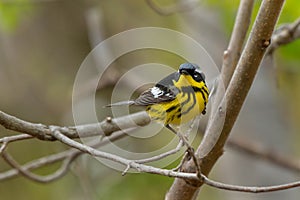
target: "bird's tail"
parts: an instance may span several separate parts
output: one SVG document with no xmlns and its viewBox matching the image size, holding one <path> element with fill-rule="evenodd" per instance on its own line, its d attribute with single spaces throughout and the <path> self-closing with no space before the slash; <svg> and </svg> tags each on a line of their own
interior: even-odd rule
<svg viewBox="0 0 300 200">
<path fill-rule="evenodd" d="M 133 105 L 135 104 L 135 101 L 131 100 L 129 101 L 123 101 L 111 104 L 106 105 L 103 107 L 109 107 L 118 106 Z"/>
</svg>

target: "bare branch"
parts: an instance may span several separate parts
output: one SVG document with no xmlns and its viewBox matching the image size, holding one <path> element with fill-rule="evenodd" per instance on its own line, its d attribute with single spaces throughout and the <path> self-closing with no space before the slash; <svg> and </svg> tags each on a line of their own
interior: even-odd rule
<svg viewBox="0 0 300 200">
<path fill-rule="evenodd" d="M 242 138 L 232 138 L 228 140 L 227 144 L 231 147 L 249 155 L 265 160 L 271 163 L 295 172 L 300 172 L 300 160 L 295 158 L 290 157 L 286 155 L 283 156 L 283 155 L 271 149 L 265 147 L 265 145 L 248 139 Z"/>
<path fill-rule="evenodd" d="M 204 139 L 197 151 L 203 174 L 194 173 L 195 169 L 193 162 L 190 161 L 184 164 L 184 172 L 177 172 L 170 170 L 162 169 L 142 164 L 148 162 L 156 161 L 179 151 L 182 146 L 182 142 L 174 149 L 163 154 L 146 159 L 136 160 L 129 160 L 113 154 L 100 151 L 96 149 L 73 140 L 72 138 L 95 136 L 104 135 L 117 138 L 117 134 L 109 136 L 114 132 L 124 129 L 128 129 L 146 125 L 150 122 L 149 116 L 144 112 L 139 113 L 119 118 L 106 120 L 101 123 L 67 127 L 53 126 L 28 122 L 17 118 L 0 111 L 0 124 L 6 128 L 12 130 L 27 134 L 5 137 L 0 139 L 0 154 L 14 169 L 0 174 L 0 180 L 6 179 L 19 174 L 34 181 L 45 183 L 55 180 L 61 177 L 68 172 L 69 167 L 76 157 L 84 153 L 103 158 L 119 163 L 125 166 L 124 174 L 131 168 L 141 172 L 156 174 L 177 178 L 168 194 L 167 198 L 178 199 L 191 199 L 194 195 L 197 189 L 204 183 L 211 186 L 222 189 L 245 192 L 268 192 L 282 190 L 300 186 L 300 182 L 297 182 L 275 186 L 261 187 L 253 187 L 239 186 L 221 183 L 211 180 L 206 177 L 222 153 L 226 141 L 248 92 L 260 63 L 270 43 L 270 39 L 284 0 L 264 1 L 260 9 L 255 25 L 240 59 L 239 57 L 247 30 L 249 26 L 249 17 L 252 13 L 253 1 L 243 0 L 240 6 L 233 34 L 227 50 L 224 54 L 224 59 L 222 71 L 225 87 L 227 87 L 226 96 L 223 100 L 223 105 L 229 101 L 231 106 L 227 106 L 226 121 L 221 136 L 209 155 L 204 154 L 211 144 Z M 19 165 L 7 151 L 7 147 L 10 142 L 34 138 L 51 141 L 57 140 L 75 149 L 73 149 L 47 157 L 39 159 L 23 166 Z M 290 39 L 300 37 L 298 32 L 300 19 L 277 35 L 279 38 L 273 38 L 276 34 L 272 36 L 273 44 L 278 46 L 288 43 Z M 54 173 L 46 176 L 42 176 L 32 173 L 29 169 L 34 169 L 49 163 L 52 163 L 63 160 L 63 165 Z M 216 121 L 224 114 L 222 106 L 215 106 L 217 113 L 211 120 L 205 135 L 206 139 L 213 135 L 216 130 L 214 126 Z M 155 7 L 164 14 L 181 11 L 175 7 L 173 9 L 161 10 Z M 285 161 L 271 155 L 265 155 L 265 157 L 272 159 L 279 163 Z M 264 155 L 262 151 L 251 151 L 254 153 Z M 106 139 L 105 142 L 97 143 L 103 145 L 110 140 Z M 148 4 L 153 1 L 147 0 Z M 237 67 L 233 75 L 236 64 Z M 120 137 L 126 135 L 122 133 Z"/>
<path fill-rule="evenodd" d="M 223 101 L 227 103 L 226 110 L 226 116 L 224 126 L 220 137 L 216 145 L 212 150 L 211 154 L 207 156 L 208 159 L 214 157 L 212 154 L 219 155 L 214 158 L 218 158 L 222 153 L 222 149 L 233 126 L 241 108 L 251 86 L 261 61 L 267 48 L 270 43 L 270 39 L 275 25 L 281 10 L 284 0 L 278 0 L 270 1 L 264 0 L 261 6 L 255 23 L 248 40 L 229 85 L 224 98 Z M 213 125 L 208 127 L 206 131 L 206 135 L 211 135 L 215 130 Z M 206 148 L 204 143 L 198 150 L 199 154 Z M 218 120 L 218 118 L 222 116 L 223 113 L 219 113 L 213 120 Z M 212 165 L 208 167 L 211 169 Z M 223 110 L 221 108 L 217 110 Z"/>
<path fill-rule="evenodd" d="M 108 136 L 114 132 L 140 126 L 144 126 L 150 123 L 150 118 L 146 112 L 138 112 L 140 113 L 135 113 L 131 115 L 126 116 L 108 120 L 105 120 L 99 123 L 74 126 L 65 127 L 55 126 L 55 128 L 60 130 L 60 132 L 70 138 L 97 136 L 103 135 Z M 0 124 L 4 127 L 10 130 L 13 130 L 18 132 L 25 133 L 42 140 L 48 140 L 52 141 L 56 139 L 51 135 L 51 129 L 50 131 L 51 126 L 47 125 L 28 122 L 15 117 L 0 111 Z"/>
<path fill-rule="evenodd" d="M 1 138 L 0 139 L 0 143 L 4 143 L 18 141 L 23 140 L 30 139 L 34 138 L 30 135 L 26 134 L 22 134 L 18 135 L 9 136 Z"/>
<path fill-rule="evenodd" d="M 93 156 L 100 157 L 122 164 L 126 167 L 123 173 L 122 172 L 123 176 L 130 168 L 132 168 L 140 172 L 144 172 L 149 173 L 162 175 L 164 176 L 175 177 L 187 180 L 192 180 L 203 181 L 205 184 L 222 189 L 229 190 L 245 192 L 252 192 L 256 193 L 261 192 L 269 192 L 273 191 L 284 190 L 300 186 L 300 181 L 282 185 L 266 187 L 252 187 L 238 186 L 220 183 L 209 179 L 204 175 L 200 175 L 200 179 L 196 173 L 177 172 L 170 170 L 162 169 L 137 163 L 132 160 L 130 160 L 108 153 L 99 151 L 90 147 L 77 142 L 65 136 L 58 131 L 53 129 L 52 135 L 63 143 L 67 145 L 77 149 L 83 152 L 85 152 Z"/>
<path fill-rule="evenodd" d="M 69 146 L 77 149 L 81 151 L 82 152 L 89 154 L 93 156 L 99 157 L 110 160 L 123 165 L 126 167 L 130 166 L 130 168 L 134 169 L 140 172 L 150 173 L 155 174 L 163 175 L 164 176 L 175 177 L 194 180 L 198 179 L 197 175 L 193 173 L 175 172 L 171 170 L 162 169 L 137 163 L 132 160 L 129 160 L 113 154 L 105 152 L 100 151 L 88 146 L 84 145 L 69 138 L 62 134 L 57 130 L 53 129 L 52 133 L 55 138 L 65 144 Z"/>
<path fill-rule="evenodd" d="M 44 166 L 61 161 L 70 156 L 75 152 L 73 151 L 81 152 L 73 149 L 70 150 L 66 151 L 52 155 L 43 157 L 36 160 L 30 162 L 22 166 L 22 169 L 25 170 L 30 170 L 39 168 L 43 166 Z M 19 175 L 19 171 L 15 169 L 13 169 L 0 173 L 0 180 L 4 180 L 12 178 L 18 175 Z"/>
<path fill-rule="evenodd" d="M 0 143 L 2 143 L 1 147 L 0 148 L 0 154 L 2 154 L 7 147 L 10 142 L 13 142 L 23 140 L 34 138 L 30 135 L 26 134 L 20 134 L 22 135 L 9 136 L 1 138 L 0 139 Z"/>
<path fill-rule="evenodd" d="M 262 3 L 252 30 L 233 76 L 226 91 L 225 97 L 222 102 L 226 102 L 231 103 L 226 105 L 226 116 L 224 126 L 220 136 L 216 144 L 207 156 L 201 159 L 201 169 L 203 174 L 207 175 L 223 152 L 223 148 L 231 130 L 235 122 L 255 76 L 257 70 L 269 44 L 272 34 L 283 4 L 284 0 L 275 0 L 271 1 L 265 0 Z M 187 182 L 180 179 L 176 179 L 166 197 L 166 199 L 182 199 L 180 200 L 192 199 L 198 189 L 203 183 L 200 181 Z M 217 109 L 219 113 L 212 119 L 212 123 L 207 127 L 205 135 L 208 136 L 213 135 L 220 128 L 213 126 L 220 120 L 224 114 L 222 106 Z M 211 148 L 210 144 L 205 143 L 205 136 L 197 151 L 197 155 L 201 158 L 201 154 Z M 185 166 L 186 171 L 190 172 L 194 170 L 193 163 L 189 161 Z"/>
<path fill-rule="evenodd" d="M 296 21 L 290 24 L 287 24 L 283 25 L 276 30 L 273 35 L 271 41 L 272 41 L 271 44 L 268 49 L 268 54 L 272 54 L 278 47 L 288 44 L 300 38 L 300 19 L 299 17 Z"/>
<path fill-rule="evenodd" d="M 68 160 L 70 164 L 74 159 L 83 154 L 84 153 L 76 149 L 71 149 L 66 151 L 51 155 L 46 156 L 30 162 L 24 165 L 19 167 L 26 171 L 39 168 L 47 165 L 62 161 L 63 160 Z M 101 141 L 93 142 L 87 145 L 97 148 L 103 146 L 109 143 L 120 139 L 127 135 L 123 132 L 118 132 L 113 135 L 106 137 Z M 50 176 L 51 175 L 48 176 L 47 181 L 43 182 L 44 183 L 51 182 L 64 175 L 66 170 L 68 170 L 69 166 L 67 165 L 68 161 L 66 164 L 61 166 L 54 174 Z M 0 180 L 4 180 L 15 177 L 15 176 L 19 175 L 19 171 L 16 169 L 12 169 L 5 172 L 0 173 Z M 11 136 L 9 137 L 13 137 L 15 136 Z M 61 175 L 58 174 L 61 173 Z"/>
<path fill-rule="evenodd" d="M 56 155 L 52 155 L 52 159 L 47 158 L 43 160 L 39 158 L 39 163 L 35 165 L 41 166 L 41 163 L 49 163 L 64 159 L 62 166 L 54 173 L 46 176 L 40 176 L 29 171 L 30 166 L 21 166 L 7 153 L 4 147 L 1 153 L 2 157 L 17 171 L 16 174 L 19 173 L 31 180 L 42 183 L 48 183 L 61 177 L 67 173 L 72 161 L 83 153 L 87 153 L 93 156 L 104 158 L 122 164 L 126 167 L 122 175 L 125 175 L 128 170 L 132 168 L 138 171 L 166 176 L 179 178 L 192 181 L 200 181 L 210 186 L 222 189 L 235 191 L 256 193 L 261 192 L 268 192 L 288 189 L 300 186 L 300 182 L 295 182 L 276 186 L 260 187 L 249 187 L 226 184 L 210 180 L 205 175 L 201 174 L 181 172 L 175 172 L 175 171 L 157 168 L 141 164 L 133 160 L 129 160 L 112 154 L 100 151 L 89 146 L 84 145 L 69 138 L 60 132 L 60 127 L 50 126 L 52 136 L 63 143 L 76 149 L 70 150 Z M 95 147 L 106 144 L 112 139 L 117 139 L 122 137 L 126 134 L 119 132 L 119 135 L 112 135 L 110 139 L 105 138 L 105 140 L 92 145 Z M 21 135 L 18 137 L 12 136 L 2 140 L 3 143 L 8 144 L 8 141 L 17 141 L 22 139 L 29 138 L 25 135 Z M 0 179 L 7 179 L 9 172 L 2 173 L 2 177 L 0 173 Z M 154 157 L 143 161 L 157 160 L 162 157 Z M 181 142 L 176 149 L 182 146 L 184 142 Z M 165 156 L 170 155 L 166 153 Z"/>
<path fill-rule="evenodd" d="M 239 60 L 246 37 L 247 32 L 249 28 L 254 4 L 254 0 L 242 0 L 240 3 L 232 33 L 227 49 L 224 53 L 223 59 L 223 63 L 220 76 L 217 80 L 216 93 L 213 99 L 210 99 L 210 103 L 212 103 L 212 108 L 210 118 L 207 127 L 214 126 L 216 130 L 209 135 L 206 133 L 202 143 L 206 145 L 206 150 L 201 152 L 200 159 L 204 156 L 212 149 L 219 137 L 219 133 L 220 133 L 223 127 L 223 120 L 212 120 L 217 115 L 223 114 L 220 116 L 224 118 L 224 114 L 226 107 L 226 102 L 222 101 L 224 96 L 224 92 L 227 88 L 237 64 L 238 60 Z"/>
<path fill-rule="evenodd" d="M 293 188 L 298 187 L 300 186 L 300 181 L 290 183 L 286 184 L 278 185 L 274 186 L 258 187 L 254 187 L 242 186 L 226 184 L 214 181 L 209 179 L 203 175 L 202 178 L 204 183 L 207 185 L 217 188 L 227 190 L 240 192 L 257 193 L 273 192 L 276 191 L 285 190 Z"/>
<path fill-rule="evenodd" d="M 228 85 L 235 69 L 241 54 L 242 50 L 246 37 L 246 35 L 250 25 L 252 12 L 253 10 L 254 0 L 241 0 L 239 8 L 237 14 L 235 22 L 231 36 L 227 49 L 224 53 L 222 68 L 221 74 L 222 78 L 223 83 L 224 82 L 225 87 L 226 89 Z"/>
<path fill-rule="evenodd" d="M 77 157 L 76 155 L 70 156 L 65 159 L 61 168 L 54 173 L 50 175 L 46 176 L 42 176 L 32 173 L 28 170 L 25 169 L 21 166 L 5 151 L 3 151 L 2 154 L 1 154 L 5 161 L 14 168 L 21 174 L 25 177 L 36 182 L 45 183 L 47 183 L 55 180 L 61 177 L 68 172 L 69 167 L 73 160 Z"/>
<path fill-rule="evenodd" d="M 141 163 L 141 164 L 144 163 L 155 162 L 153 161 L 161 160 L 161 159 L 173 154 L 174 154 L 180 151 L 180 150 L 183 146 L 183 142 L 184 141 L 180 140 L 176 148 L 166 152 L 159 155 L 148 158 L 136 160 L 134 160 L 134 162 Z"/>
<path fill-rule="evenodd" d="M 126 167 L 122 175 L 125 175 L 128 170 L 132 168 L 140 172 L 144 172 L 149 173 L 162 175 L 164 176 L 175 177 L 187 180 L 202 181 L 206 184 L 217 188 L 236 191 L 257 193 L 260 192 L 269 192 L 273 191 L 284 190 L 300 186 L 300 181 L 282 185 L 266 187 L 252 187 L 238 186 L 220 183 L 209 179 L 204 175 L 200 175 L 200 179 L 196 173 L 177 172 L 170 170 L 162 169 L 137 163 L 135 161 L 126 159 L 109 153 L 99 151 L 90 147 L 77 142 L 67 137 L 60 133 L 56 130 L 53 130 L 52 134 L 60 141 L 65 144 L 72 147 L 77 149 L 83 152 L 85 152 L 93 156 L 104 158 L 124 165 Z"/>
</svg>

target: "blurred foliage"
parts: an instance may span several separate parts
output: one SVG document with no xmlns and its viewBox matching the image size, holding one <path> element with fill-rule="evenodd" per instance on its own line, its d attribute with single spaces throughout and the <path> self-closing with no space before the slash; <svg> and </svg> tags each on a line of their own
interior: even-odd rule
<svg viewBox="0 0 300 200">
<path fill-rule="evenodd" d="M 105 199 L 116 200 L 120 199 L 125 200 L 142 199 L 163 199 L 165 194 L 168 190 L 169 186 L 172 182 L 172 180 L 166 177 L 159 176 L 148 174 L 143 174 L 141 177 L 141 174 L 128 174 L 119 182 L 113 184 L 103 188 L 103 183 L 98 187 L 101 188 L 97 191 L 101 199 Z M 114 190 L 119 192 L 111 192 Z M 120 198 L 120 193 L 122 197 Z"/>
<path fill-rule="evenodd" d="M 6 31 L 14 31 L 21 22 L 20 21 L 24 15 L 32 13 L 32 9 L 33 9 L 32 5 L 30 4 L 30 0 L 14 0 L 12 1 L 7 1 L 1 2 L 0 0 L 0 28 L 1 28 Z"/>
</svg>

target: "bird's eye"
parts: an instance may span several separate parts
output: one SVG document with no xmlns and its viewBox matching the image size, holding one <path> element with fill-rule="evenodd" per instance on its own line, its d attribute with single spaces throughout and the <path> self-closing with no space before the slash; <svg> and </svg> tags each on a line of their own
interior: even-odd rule
<svg viewBox="0 0 300 200">
<path fill-rule="evenodd" d="M 196 73 L 196 74 L 193 75 L 193 79 L 198 82 L 199 82 L 203 79 L 202 78 L 201 74 Z"/>
<path fill-rule="evenodd" d="M 203 81 L 205 81 L 205 77 L 204 73 L 200 72 L 195 72 L 193 75 L 193 79 L 198 82 Z"/>
</svg>

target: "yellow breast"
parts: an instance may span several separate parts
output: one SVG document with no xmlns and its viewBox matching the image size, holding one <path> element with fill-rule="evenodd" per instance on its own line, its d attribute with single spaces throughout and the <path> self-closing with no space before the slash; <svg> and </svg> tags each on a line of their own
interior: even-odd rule
<svg viewBox="0 0 300 200">
<path fill-rule="evenodd" d="M 174 86 L 179 89 L 179 93 L 177 94 L 175 99 L 169 102 L 165 102 L 148 106 L 146 110 L 152 119 L 162 122 L 165 124 L 170 124 L 179 125 L 182 123 L 186 123 L 194 118 L 205 110 L 208 99 L 208 90 L 204 82 L 196 82 L 191 76 L 187 75 L 181 75 L 177 82 L 174 81 Z"/>
</svg>

